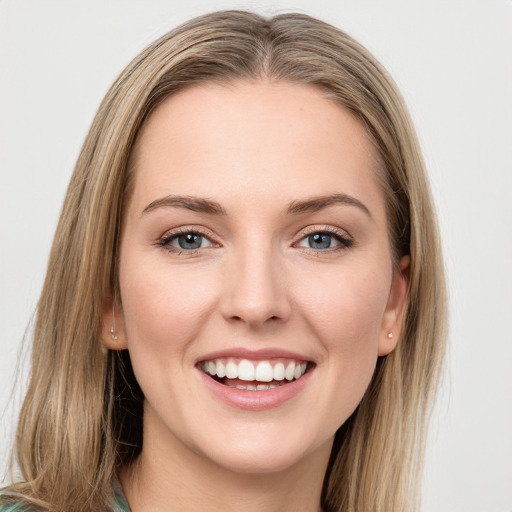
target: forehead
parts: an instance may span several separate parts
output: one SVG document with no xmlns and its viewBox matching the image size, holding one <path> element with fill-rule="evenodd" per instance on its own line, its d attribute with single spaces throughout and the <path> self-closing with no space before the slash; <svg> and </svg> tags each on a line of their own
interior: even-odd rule
<svg viewBox="0 0 512 512">
<path fill-rule="evenodd" d="M 223 84 L 203 84 L 187 88 L 168 98 L 149 117 L 140 134 L 132 158 L 135 175 L 134 201 L 148 201 L 164 194 L 196 195 L 229 201 L 243 193 L 246 202 L 260 202 L 263 197 L 276 201 L 294 200 L 297 196 L 329 194 L 340 191 L 372 203 L 383 203 L 376 177 L 377 160 L 372 144 L 360 121 L 346 109 L 326 97 L 325 93 L 315 86 L 277 82 L 258 81 Z"/>
</svg>

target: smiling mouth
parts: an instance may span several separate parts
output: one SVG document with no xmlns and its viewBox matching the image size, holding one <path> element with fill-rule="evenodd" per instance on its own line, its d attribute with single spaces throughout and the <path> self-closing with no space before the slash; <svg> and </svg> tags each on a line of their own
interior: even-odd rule
<svg viewBox="0 0 512 512">
<path fill-rule="evenodd" d="M 312 364 L 304 361 L 289 359 L 280 359 L 253 361 L 247 359 L 225 358 L 218 358 L 210 360 L 204 361 L 199 364 L 199 368 L 210 377 L 214 380 L 226 386 L 242 390 L 253 391 L 263 391 L 283 386 L 299 379 L 311 368 Z"/>
</svg>

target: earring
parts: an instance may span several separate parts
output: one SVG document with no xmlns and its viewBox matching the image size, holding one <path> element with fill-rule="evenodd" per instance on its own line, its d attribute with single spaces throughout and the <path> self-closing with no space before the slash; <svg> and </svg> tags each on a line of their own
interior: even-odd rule
<svg viewBox="0 0 512 512">
<path fill-rule="evenodd" d="M 112 309 L 112 326 L 110 329 L 110 333 L 113 341 L 119 339 L 115 333 L 115 294 L 114 292 L 114 297 Z"/>
<path fill-rule="evenodd" d="M 390 331 L 387 335 L 388 340 L 389 339 L 392 339 L 393 337 L 393 333 L 391 332 Z"/>
</svg>

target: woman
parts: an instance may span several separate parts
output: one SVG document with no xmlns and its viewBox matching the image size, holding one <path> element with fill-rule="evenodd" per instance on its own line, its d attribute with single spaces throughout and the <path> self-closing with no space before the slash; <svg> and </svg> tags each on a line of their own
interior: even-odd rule
<svg viewBox="0 0 512 512">
<path fill-rule="evenodd" d="M 19 421 L 16 452 L 23 479 L 4 490 L 4 510 L 28 505 L 45 510 L 145 510 L 250 510 L 399 511 L 416 509 L 425 432 L 444 350 L 445 300 L 443 271 L 435 216 L 419 148 L 403 102 L 387 74 L 367 51 L 341 31 L 305 15 L 289 14 L 267 19 L 247 12 L 227 11 L 196 18 L 162 37 L 135 59 L 114 83 L 99 109 L 74 170 L 55 237 L 36 322 L 31 380 Z"/>
</svg>

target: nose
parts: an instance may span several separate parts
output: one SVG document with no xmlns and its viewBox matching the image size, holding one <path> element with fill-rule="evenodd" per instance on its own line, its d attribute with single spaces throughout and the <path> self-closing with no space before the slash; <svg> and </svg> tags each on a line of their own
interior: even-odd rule
<svg viewBox="0 0 512 512">
<path fill-rule="evenodd" d="M 245 324 L 252 329 L 258 329 L 268 325 L 287 321 L 290 315 L 291 309 L 287 291 L 285 272 L 279 262 L 279 258 L 272 249 L 262 250 L 261 247 L 252 249 L 248 248 L 235 254 L 229 263 L 228 274 L 225 279 L 221 310 L 225 319 L 231 322 L 237 322 Z"/>
</svg>

